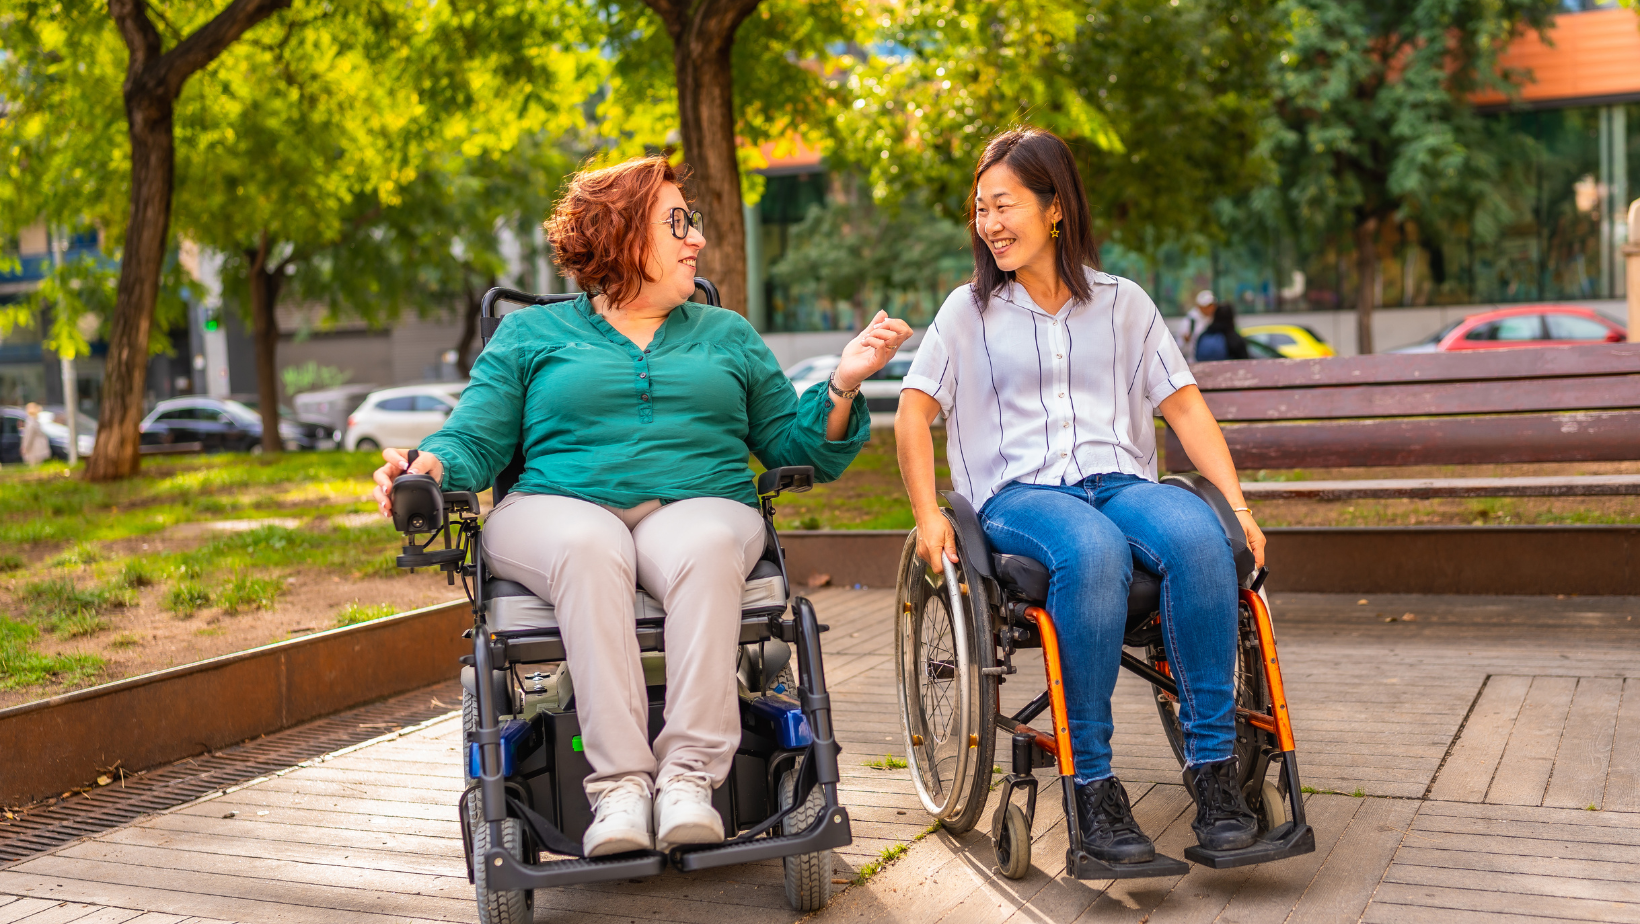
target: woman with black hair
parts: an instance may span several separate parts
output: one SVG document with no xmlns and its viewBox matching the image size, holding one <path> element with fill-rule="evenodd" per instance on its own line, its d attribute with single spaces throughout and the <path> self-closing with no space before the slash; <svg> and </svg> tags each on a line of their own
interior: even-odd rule
<svg viewBox="0 0 1640 924">
<path fill-rule="evenodd" d="M 1199 469 L 1231 502 L 1260 565 L 1265 540 L 1245 503 L 1226 443 L 1166 325 L 1149 296 L 1135 282 L 1100 272 L 1086 196 L 1067 145 L 1049 132 L 1021 128 L 991 139 L 975 169 L 970 208 L 975 271 L 972 281 L 951 294 L 937 314 L 904 381 L 896 427 L 901 467 L 917 523 L 919 554 L 926 563 L 957 556 L 952 529 L 937 507 L 931 424 L 941 412 L 946 416 L 952 486 L 976 507 L 993 549 L 1032 557 L 1050 569 L 1047 606 L 1059 628 L 1068 714 L 1074 753 L 1077 813 L 1087 851 L 1106 863 L 1147 862 L 1155 847 L 1134 821 L 1127 794 L 1111 770 L 1112 696 L 1117 676 L 1134 565 L 1160 575 L 1162 629 L 1179 688 L 1187 785 L 1197 803 L 1196 835 L 1208 850 L 1240 849 L 1255 842 L 1257 825 L 1240 792 L 1235 764 L 1233 674 L 1237 633 L 1237 579 L 1232 554 L 1219 520 L 1205 502 L 1189 491 L 1156 483 L 1155 413 L 1164 416 Z"/>
<path fill-rule="evenodd" d="M 1248 359 L 1249 353 L 1246 343 L 1235 326 L 1235 315 L 1233 305 L 1222 303 L 1216 306 L 1212 323 L 1198 336 L 1194 356 L 1196 362 Z"/>
</svg>

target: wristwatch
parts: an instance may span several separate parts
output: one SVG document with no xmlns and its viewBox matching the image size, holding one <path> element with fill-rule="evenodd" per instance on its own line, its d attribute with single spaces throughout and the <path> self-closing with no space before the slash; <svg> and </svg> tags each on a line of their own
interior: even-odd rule
<svg viewBox="0 0 1640 924">
<path fill-rule="evenodd" d="M 861 387 L 857 386 L 851 390 L 845 391 L 839 388 L 835 380 L 835 373 L 828 380 L 828 388 L 832 395 L 844 400 L 852 401 L 859 393 Z"/>
</svg>

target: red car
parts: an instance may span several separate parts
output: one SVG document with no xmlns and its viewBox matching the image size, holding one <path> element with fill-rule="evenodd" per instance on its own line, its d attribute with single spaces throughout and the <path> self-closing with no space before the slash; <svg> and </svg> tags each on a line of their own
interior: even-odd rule
<svg viewBox="0 0 1640 924">
<path fill-rule="evenodd" d="M 1626 340 L 1626 330 L 1589 309 L 1562 305 L 1530 305 L 1484 312 L 1468 316 L 1447 326 L 1423 342 L 1391 352 L 1449 352 L 1567 345 L 1596 342 L 1622 342 Z"/>
</svg>

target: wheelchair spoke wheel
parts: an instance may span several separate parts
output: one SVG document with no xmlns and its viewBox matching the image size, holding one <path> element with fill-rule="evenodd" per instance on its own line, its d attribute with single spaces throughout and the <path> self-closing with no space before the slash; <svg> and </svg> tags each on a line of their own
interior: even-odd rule
<svg viewBox="0 0 1640 924">
<path fill-rule="evenodd" d="M 924 807 L 954 833 L 966 832 L 978 821 L 988 795 L 996 736 L 989 723 L 997 708 L 997 678 L 982 673 L 983 668 L 995 666 L 996 656 L 990 617 L 977 577 L 958 576 L 971 592 L 958 592 L 956 609 L 944 574 L 931 571 L 916 555 L 916 534 L 913 530 L 902 555 L 897 605 L 896 664 L 903 731 L 914 783 Z"/>
<path fill-rule="evenodd" d="M 1259 813 L 1262 803 L 1269 758 L 1277 746 L 1274 734 L 1250 724 L 1239 710 L 1268 715 L 1270 704 L 1269 695 L 1257 638 L 1250 610 L 1242 603 L 1238 608 L 1238 630 L 1234 690 L 1238 714 L 1233 748 L 1244 793 L 1250 807 Z M 1183 733 L 1177 701 L 1158 687 L 1152 687 L 1165 735 L 1181 767 L 1185 764 Z M 1158 642 L 1147 647 L 1146 658 L 1150 666 L 1161 669 L 1169 660 L 1162 644 Z"/>
</svg>

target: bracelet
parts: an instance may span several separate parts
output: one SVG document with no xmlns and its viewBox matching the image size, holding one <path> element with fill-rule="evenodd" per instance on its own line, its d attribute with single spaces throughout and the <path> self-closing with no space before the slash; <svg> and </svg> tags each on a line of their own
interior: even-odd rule
<svg viewBox="0 0 1640 924">
<path fill-rule="evenodd" d="M 1246 507 L 1233 507 L 1231 511 L 1237 513 L 1244 512 L 1251 513 L 1250 508 Z"/>
<path fill-rule="evenodd" d="M 846 391 L 839 388 L 835 381 L 835 372 L 828 379 L 828 388 L 831 393 L 836 396 L 843 399 L 852 401 L 859 393 L 861 387 L 857 386 L 852 390 Z"/>
</svg>

